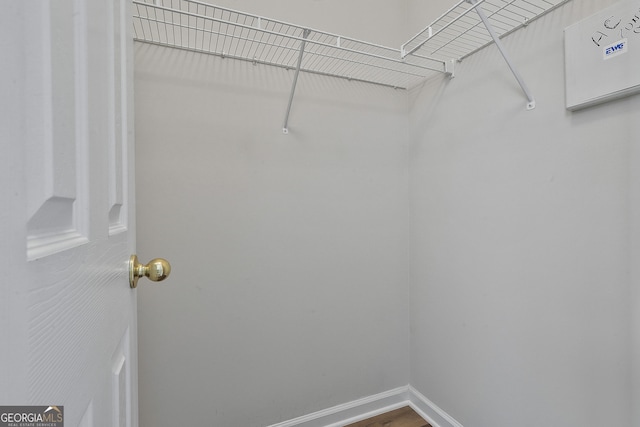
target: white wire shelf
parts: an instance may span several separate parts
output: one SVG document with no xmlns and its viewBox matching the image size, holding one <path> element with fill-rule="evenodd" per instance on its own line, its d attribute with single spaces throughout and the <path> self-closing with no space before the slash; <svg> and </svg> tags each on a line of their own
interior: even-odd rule
<svg viewBox="0 0 640 427">
<path fill-rule="evenodd" d="M 232 58 L 296 70 L 284 121 L 283 132 L 288 134 L 288 122 L 299 73 L 301 71 L 407 89 L 417 85 L 434 74 L 443 73 L 453 76 L 454 63 L 494 42 L 527 98 L 527 110 L 534 109 L 536 104 L 532 93 L 510 58 L 500 39 L 571 0 L 461 0 L 398 49 L 383 46 L 217 6 L 197 0 L 133 0 L 134 10 L 133 23 L 135 40 L 143 42 Z"/>
<path fill-rule="evenodd" d="M 398 49 L 379 45 L 217 6 L 196 0 L 134 0 L 134 38 L 138 41 L 293 69 L 297 67 L 301 43 L 305 42 L 300 71 L 308 72 L 406 89 L 415 86 L 434 74 L 445 73 L 452 74 L 454 60 L 461 60 L 495 41 L 478 15 L 473 11 L 478 6 L 483 9 L 498 38 L 508 34 L 571 0 L 461 0 Z"/>
<path fill-rule="evenodd" d="M 475 7 L 481 7 L 498 37 L 502 37 L 526 25 L 570 0 L 459 0 L 455 5 L 413 37 L 401 47 L 402 57 L 410 57 L 417 54 L 447 60 L 451 59 L 460 60 L 493 43 L 493 39 L 483 22 L 475 11 Z"/>
<path fill-rule="evenodd" d="M 302 42 L 305 42 L 300 71 L 308 72 L 406 89 L 418 84 L 431 75 L 447 72 L 446 61 L 415 54 L 403 59 L 400 50 L 312 29 L 193 0 L 133 0 L 134 16 L 134 39 L 138 41 L 211 54 L 296 70 Z"/>
</svg>

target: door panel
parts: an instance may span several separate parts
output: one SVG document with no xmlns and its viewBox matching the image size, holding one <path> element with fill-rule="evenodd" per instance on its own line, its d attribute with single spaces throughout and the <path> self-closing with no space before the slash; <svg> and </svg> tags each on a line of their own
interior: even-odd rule
<svg viewBox="0 0 640 427">
<path fill-rule="evenodd" d="M 86 170 L 81 167 L 86 162 L 87 125 L 87 67 L 81 65 L 88 62 L 89 53 L 83 41 L 87 36 L 87 20 L 86 11 L 81 0 L 62 0 L 54 5 L 49 1 L 30 6 L 28 13 L 33 15 L 25 22 L 28 32 L 28 47 L 31 54 L 27 56 L 26 77 L 28 82 L 26 98 L 29 124 L 26 130 L 26 166 L 28 234 L 28 258 L 32 260 L 86 243 L 87 239 L 86 219 L 87 189 L 81 185 L 87 181 Z"/>
<path fill-rule="evenodd" d="M 133 127 L 131 111 L 132 75 L 129 0 L 59 0 L 55 2 L 11 2 L 0 24 L 1 38 L 13 44 L 1 45 L 4 59 L 12 65 L 0 68 L 4 84 L 0 105 L 7 155 L 0 157 L 3 205 L 8 207 L 0 218 L 0 231 L 3 238 L 0 253 L 6 273 L 0 285 L 0 338 L 10 351 L 0 351 L 0 405 L 64 405 L 65 426 L 137 426 L 136 292 L 128 287 L 128 261 L 135 248 L 133 188 Z"/>
<path fill-rule="evenodd" d="M 108 98 L 109 102 L 108 119 L 108 144 L 109 174 L 108 181 L 109 233 L 114 234 L 127 229 L 127 217 L 124 202 L 126 198 L 126 170 L 122 168 L 126 163 L 127 126 L 128 102 L 127 89 L 127 51 L 128 35 L 127 28 L 130 28 L 130 19 L 127 6 L 127 0 L 114 0 L 107 10 L 108 46 L 108 54 L 112 62 L 108 72 Z"/>
</svg>

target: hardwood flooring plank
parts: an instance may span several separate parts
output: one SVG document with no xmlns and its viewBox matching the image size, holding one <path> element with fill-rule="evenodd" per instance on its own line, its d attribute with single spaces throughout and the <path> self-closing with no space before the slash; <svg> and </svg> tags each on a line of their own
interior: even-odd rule
<svg viewBox="0 0 640 427">
<path fill-rule="evenodd" d="M 411 408 L 408 406 L 390 412 L 345 426 L 346 427 L 432 427 Z"/>
</svg>

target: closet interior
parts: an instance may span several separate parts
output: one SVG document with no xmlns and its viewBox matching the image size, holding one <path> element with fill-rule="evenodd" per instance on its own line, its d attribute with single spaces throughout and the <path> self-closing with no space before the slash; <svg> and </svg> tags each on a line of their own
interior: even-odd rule
<svg viewBox="0 0 640 427">
<path fill-rule="evenodd" d="M 637 266 L 638 174 L 639 149 L 633 136 L 640 98 L 631 97 L 574 112 L 566 111 L 564 30 L 616 1 L 511 0 L 309 1 L 208 0 L 226 7 L 190 0 L 132 0 L 132 23 L 136 44 L 136 135 L 140 253 L 163 253 L 175 262 L 175 287 L 139 289 L 141 372 L 140 414 L 144 425 L 186 425 L 207 425 L 214 413 L 216 425 L 264 427 L 329 426 L 408 400 L 441 427 L 483 425 L 514 426 L 531 419 L 559 425 L 632 425 L 638 388 L 628 379 L 636 367 L 638 314 Z M 514 59 L 512 75 L 499 52 L 495 39 L 503 41 Z M 515 83 L 518 66 L 533 92 L 528 94 Z M 292 111 L 290 135 L 279 132 L 287 129 L 288 111 Z M 538 107 L 526 111 L 534 96 Z"/>
</svg>

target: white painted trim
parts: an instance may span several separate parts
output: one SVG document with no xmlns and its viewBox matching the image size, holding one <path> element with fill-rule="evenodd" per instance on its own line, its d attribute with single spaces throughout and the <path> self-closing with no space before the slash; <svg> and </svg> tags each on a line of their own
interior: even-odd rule
<svg viewBox="0 0 640 427">
<path fill-rule="evenodd" d="M 57 253 L 83 245 L 90 241 L 87 237 L 76 230 L 72 229 L 67 231 L 33 236 L 27 236 L 27 261 L 33 261 Z"/>
<path fill-rule="evenodd" d="M 268 426 L 269 427 L 339 427 L 378 415 L 391 410 L 409 405 L 408 386 L 403 386 L 398 388 L 329 408 L 290 420 Z"/>
<path fill-rule="evenodd" d="M 432 402 L 410 385 L 408 385 L 329 408 L 290 420 L 268 426 L 266 427 L 341 427 L 396 409 L 409 405 L 414 410 L 434 427 L 464 427 L 460 423 Z"/>
<path fill-rule="evenodd" d="M 463 427 L 461 423 L 460 423 L 434 403 L 428 399 L 413 387 L 410 384 L 408 387 L 409 401 L 411 407 L 434 427 Z"/>
</svg>

